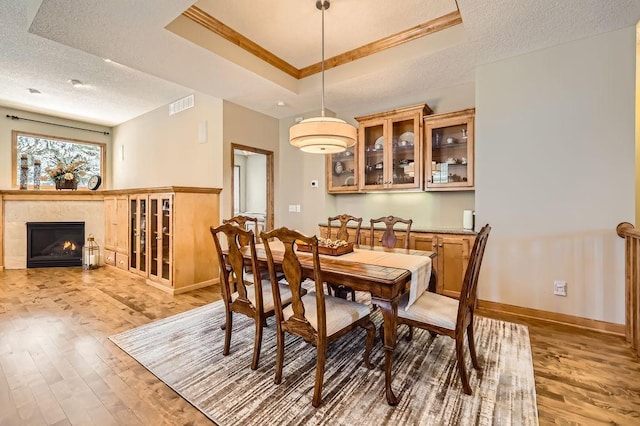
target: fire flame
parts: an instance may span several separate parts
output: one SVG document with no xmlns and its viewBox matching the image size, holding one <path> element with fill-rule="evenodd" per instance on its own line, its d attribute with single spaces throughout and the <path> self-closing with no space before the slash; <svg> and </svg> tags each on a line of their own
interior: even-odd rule
<svg viewBox="0 0 640 426">
<path fill-rule="evenodd" d="M 67 251 L 68 250 L 74 251 L 76 250 L 76 246 L 73 242 L 69 241 L 65 241 L 63 245 L 63 250 Z"/>
</svg>

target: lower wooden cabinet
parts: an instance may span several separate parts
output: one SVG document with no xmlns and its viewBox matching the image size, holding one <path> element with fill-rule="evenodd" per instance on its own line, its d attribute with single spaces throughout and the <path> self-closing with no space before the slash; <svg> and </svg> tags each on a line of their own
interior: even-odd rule
<svg viewBox="0 0 640 426">
<path fill-rule="evenodd" d="M 412 230 L 408 248 L 417 250 L 434 251 L 437 255 L 432 265 L 437 277 L 437 283 L 436 292 L 450 297 L 459 298 L 462 282 L 469 260 L 469 256 L 475 240 L 474 233 L 436 233 Z M 371 245 L 370 228 L 361 229 L 361 245 Z M 398 239 L 397 247 L 404 247 L 405 232 L 400 231 L 395 233 Z M 374 230 L 374 245 L 380 245 L 379 241 L 384 230 Z M 326 225 L 320 225 L 320 235 L 326 237 L 328 229 Z M 332 234 L 329 238 L 335 238 L 337 229 L 332 228 Z"/>
<path fill-rule="evenodd" d="M 125 241 L 127 250 L 117 249 L 115 242 L 105 247 L 105 264 L 119 268 L 144 277 L 150 285 L 175 294 L 215 284 L 219 274 L 213 241 L 209 228 L 219 224 L 219 189 L 206 188 L 167 187 L 116 191 L 119 197 L 124 197 L 126 202 L 117 204 L 125 209 L 124 220 L 120 216 L 120 211 L 105 200 L 105 212 L 107 217 L 106 242 L 116 238 L 112 235 L 116 231 L 113 216 L 118 211 L 118 226 L 121 220 L 124 225 L 117 230 L 127 229 Z"/>
</svg>

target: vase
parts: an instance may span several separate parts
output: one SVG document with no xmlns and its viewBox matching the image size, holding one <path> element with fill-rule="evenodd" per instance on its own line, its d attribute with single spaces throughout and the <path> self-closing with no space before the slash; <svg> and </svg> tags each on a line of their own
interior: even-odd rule
<svg viewBox="0 0 640 426">
<path fill-rule="evenodd" d="M 77 181 L 75 180 L 67 180 L 63 179 L 61 180 L 57 180 L 55 181 L 56 189 L 59 190 L 68 189 L 72 190 L 76 190 L 77 188 Z"/>
<path fill-rule="evenodd" d="M 22 190 L 26 190 L 28 187 L 28 166 L 26 165 L 21 165 L 20 175 L 20 179 L 19 183 L 21 191 Z"/>
<path fill-rule="evenodd" d="M 40 188 L 41 176 L 41 161 L 39 160 L 34 160 L 33 167 L 33 189 L 35 190 L 39 190 Z"/>
</svg>

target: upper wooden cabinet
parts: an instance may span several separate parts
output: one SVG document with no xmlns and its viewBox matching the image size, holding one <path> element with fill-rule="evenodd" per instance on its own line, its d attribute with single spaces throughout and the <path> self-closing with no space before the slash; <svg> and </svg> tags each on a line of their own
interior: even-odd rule
<svg viewBox="0 0 640 426">
<path fill-rule="evenodd" d="M 400 189 L 420 189 L 422 185 L 422 126 L 423 116 L 433 112 L 425 103 L 412 106 L 356 118 L 359 123 L 358 136 L 358 145 L 359 187 L 361 191 Z"/>
<path fill-rule="evenodd" d="M 326 164 L 326 173 L 327 191 L 330 193 L 343 193 L 358 192 L 358 155 L 357 144 L 340 153 L 327 155 Z"/>
<path fill-rule="evenodd" d="M 426 145 L 425 176 L 425 190 L 430 191 L 474 190 L 474 123 L 475 109 L 469 109 L 451 113 L 432 115 L 424 118 L 424 129 Z"/>
</svg>

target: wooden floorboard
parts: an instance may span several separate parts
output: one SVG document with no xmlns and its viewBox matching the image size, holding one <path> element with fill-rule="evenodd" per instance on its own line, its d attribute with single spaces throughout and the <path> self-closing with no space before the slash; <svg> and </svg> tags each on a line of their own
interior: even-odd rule
<svg viewBox="0 0 640 426">
<path fill-rule="evenodd" d="M 49 268 L 0 271 L 0 425 L 45 425 L 96 424 L 139 425 L 212 424 L 206 417 L 108 340 L 109 336 L 219 299 L 219 288 L 212 287 L 172 296 L 147 285 L 143 279 L 111 268 L 84 271 L 80 268 Z M 528 325 L 531 338 L 540 424 L 609 424 L 640 425 L 640 361 L 622 337 L 514 315 L 484 312 L 489 316 Z"/>
</svg>

